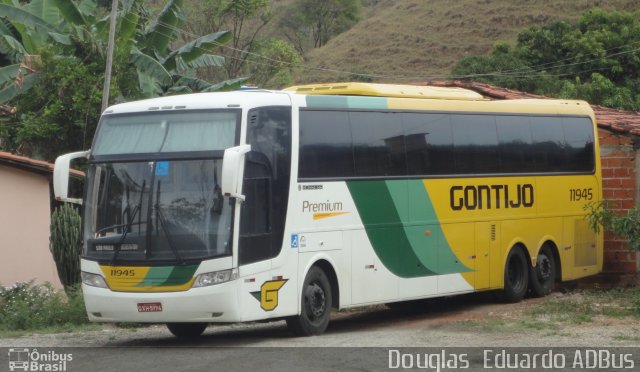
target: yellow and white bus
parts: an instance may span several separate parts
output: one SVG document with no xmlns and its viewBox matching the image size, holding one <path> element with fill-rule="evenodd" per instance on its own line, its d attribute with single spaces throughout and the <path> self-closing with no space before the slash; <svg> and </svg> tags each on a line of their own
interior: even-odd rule
<svg viewBox="0 0 640 372">
<path fill-rule="evenodd" d="M 69 160 L 83 156 L 89 159 L 83 210 L 82 282 L 88 317 L 95 322 L 165 322 L 175 336 L 199 336 L 209 323 L 285 319 L 295 335 L 313 335 L 325 332 L 332 308 L 344 308 L 498 289 L 505 301 L 519 301 L 528 293 L 540 297 L 550 292 L 557 281 L 573 280 L 602 271 L 602 236 L 591 231 L 585 219 L 584 205 L 601 199 L 601 175 L 595 118 L 587 102 L 550 100 L 492 101 L 465 89 L 354 83 L 295 86 L 282 91 L 241 91 L 164 97 L 112 106 L 103 113 L 91 150 L 58 157 L 54 177 L 56 197 L 67 201 Z"/>
</svg>

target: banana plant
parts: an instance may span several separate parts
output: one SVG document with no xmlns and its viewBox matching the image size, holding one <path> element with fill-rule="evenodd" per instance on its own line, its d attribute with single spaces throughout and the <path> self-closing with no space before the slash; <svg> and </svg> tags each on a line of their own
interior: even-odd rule
<svg viewBox="0 0 640 372">
<path fill-rule="evenodd" d="M 171 46 L 179 36 L 184 20 L 182 13 L 183 0 L 168 0 L 160 13 L 152 19 L 145 9 L 142 0 L 122 0 L 118 15 L 116 41 L 117 54 L 129 56 L 125 68 L 135 69 L 138 80 L 138 96 L 147 97 L 171 94 L 178 92 L 209 91 L 237 88 L 246 78 L 236 79 L 214 84 L 195 78 L 195 69 L 223 65 L 224 58 L 211 53 L 232 38 L 228 31 L 213 33 L 196 38 L 174 49 Z M 33 0 L 25 5 L 16 0 L 0 0 L 0 103 L 4 103 L 25 92 L 37 82 L 38 71 L 24 65 L 25 56 L 36 55 L 42 50 L 53 45 L 63 52 L 84 60 L 88 58 L 99 58 L 104 61 L 109 20 L 107 16 L 101 17 L 96 0 Z"/>
</svg>

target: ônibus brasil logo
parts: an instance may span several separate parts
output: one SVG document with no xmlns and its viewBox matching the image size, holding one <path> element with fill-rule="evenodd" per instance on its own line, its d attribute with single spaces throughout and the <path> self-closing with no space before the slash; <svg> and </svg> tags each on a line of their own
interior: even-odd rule
<svg viewBox="0 0 640 372">
<path fill-rule="evenodd" d="M 54 371 L 59 372 L 67 370 L 67 363 L 72 361 L 73 357 L 71 353 L 60 353 L 53 351 L 40 352 L 36 349 L 22 348 L 10 348 L 8 352 L 9 364 L 9 371 Z"/>
</svg>

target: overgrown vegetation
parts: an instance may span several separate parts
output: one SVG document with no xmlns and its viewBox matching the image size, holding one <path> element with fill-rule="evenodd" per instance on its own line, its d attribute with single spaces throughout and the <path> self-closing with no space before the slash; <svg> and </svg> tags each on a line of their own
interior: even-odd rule
<svg viewBox="0 0 640 372">
<path fill-rule="evenodd" d="M 49 331 L 53 332 L 68 331 L 89 323 L 87 318 L 81 291 L 79 286 L 72 287 L 67 293 L 55 291 L 49 284 L 43 285 L 35 285 L 31 282 L 19 282 L 10 287 L 0 287 L 0 332 L 5 333 L 13 331 Z"/>
<path fill-rule="evenodd" d="M 588 204 L 584 207 L 588 211 L 587 220 L 591 227 L 595 232 L 599 232 L 601 228 L 614 234 L 626 240 L 629 248 L 633 250 L 640 251 L 640 209 L 636 208 L 630 209 L 624 212 L 614 209 L 615 205 L 606 201 Z"/>
<path fill-rule="evenodd" d="M 489 56 L 475 56 L 464 58 L 452 68 L 452 77 L 481 81 L 504 87 L 556 97 L 585 99 L 591 103 L 628 110 L 640 110 L 640 20 L 637 13 L 623 12 L 607 12 L 597 8 L 583 14 L 579 21 L 575 23 L 560 21 L 542 27 L 534 26 L 519 33 L 516 44 L 498 43 Z"/>
<path fill-rule="evenodd" d="M 360 20 L 362 4 L 360 0 L 326 0 L 322 1 L 312 0 L 296 0 L 285 8 L 284 15 L 280 20 L 280 26 L 285 36 L 302 55 L 311 47 L 316 48 L 324 46 L 334 36 L 347 30 Z"/>
<path fill-rule="evenodd" d="M 276 36 L 277 32 L 269 31 L 269 27 L 273 25 L 276 12 L 270 0 L 201 0 L 193 2 L 187 9 L 188 21 L 185 26 L 186 32 L 190 34 L 198 34 L 228 30 L 232 33 L 231 41 L 219 49 L 219 53 L 225 57 L 223 69 L 209 68 L 197 72 L 202 78 L 215 80 L 236 78 L 242 76 L 247 76 L 250 84 L 265 88 L 281 88 L 292 83 L 291 72 L 302 62 L 302 57 L 291 43 Z"/>
<path fill-rule="evenodd" d="M 17 108 L 17 114 L 4 119 L 0 135 L 2 150 L 21 153 L 51 161 L 60 153 L 87 148 L 98 121 L 104 71 L 108 21 L 105 17 L 106 11 L 96 0 L 71 1 L 67 0 L 33 0 L 26 2 L 2 0 L 0 4 L 0 103 L 12 102 Z M 237 79 L 214 83 L 197 78 L 194 71 L 201 68 L 222 66 L 225 58 L 211 53 L 232 38 L 228 30 L 188 38 L 180 44 L 181 27 L 185 21 L 182 10 L 183 0 L 167 0 L 164 7 L 157 13 L 149 12 L 143 0 L 123 0 L 118 14 L 117 37 L 110 99 L 111 103 L 149 97 L 191 92 L 211 91 L 237 88 L 246 79 Z"/>
<path fill-rule="evenodd" d="M 640 288 L 632 288 L 630 289 L 594 290 L 583 290 L 572 293 L 549 297 L 539 304 L 534 305 L 525 309 L 520 313 L 507 316 L 496 316 L 486 319 L 461 322 L 457 325 L 467 329 L 475 329 L 485 332 L 495 332 L 531 330 L 546 332 L 550 335 L 561 335 L 565 327 L 592 322 L 598 317 L 617 318 L 627 318 L 640 319 Z"/>
</svg>

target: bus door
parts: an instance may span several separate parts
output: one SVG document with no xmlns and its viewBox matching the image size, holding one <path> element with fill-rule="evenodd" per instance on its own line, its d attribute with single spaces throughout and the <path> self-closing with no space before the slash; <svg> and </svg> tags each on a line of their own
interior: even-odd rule
<svg viewBox="0 0 640 372">
<path fill-rule="evenodd" d="M 288 202 L 291 160 L 291 107 L 264 107 L 249 110 L 246 141 L 252 148 L 246 157 L 243 190 L 246 199 L 242 206 L 241 214 L 239 250 L 239 266 L 268 261 L 280 253 L 282 247 L 286 214 Z"/>
<path fill-rule="evenodd" d="M 264 107 L 250 110 L 248 116 L 246 143 L 251 145 L 251 151 L 245 156 L 245 167 L 243 183 L 243 192 L 245 199 L 241 206 L 238 257 L 241 279 L 245 285 L 243 292 L 251 293 L 254 298 L 247 296 L 240 297 L 245 299 L 241 305 L 245 308 L 249 317 L 264 317 L 265 311 L 276 317 L 283 306 L 278 307 L 278 303 L 267 299 L 266 292 L 272 290 L 279 291 L 278 285 L 285 283 L 289 276 L 280 266 L 274 271 L 272 260 L 281 253 L 289 194 L 291 159 L 291 107 Z M 291 283 L 282 290 L 295 295 L 295 283 Z"/>
</svg>

